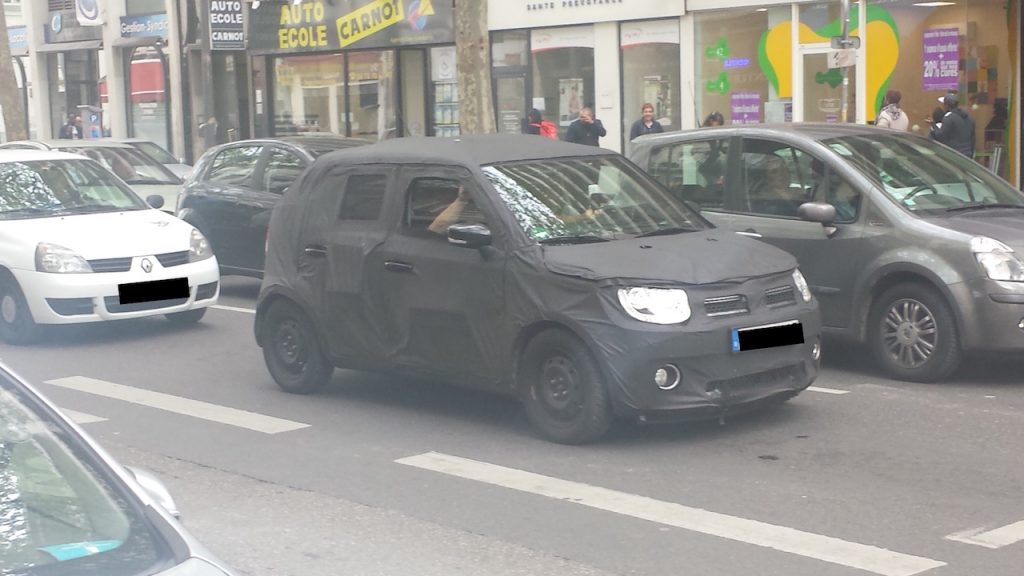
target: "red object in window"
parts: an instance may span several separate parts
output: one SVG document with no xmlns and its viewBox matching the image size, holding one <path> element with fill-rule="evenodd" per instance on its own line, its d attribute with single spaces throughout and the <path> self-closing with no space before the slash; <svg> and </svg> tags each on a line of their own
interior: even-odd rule
<svg viewBox="0 0 1024 576">
<path fill-rule="evenodd" d="M 165 102 L 165 80 L 163 67 L 160 58 L 148 58 L 131 61 L 130 77 L 131 103 L 160 102 Z"/>
</svg>

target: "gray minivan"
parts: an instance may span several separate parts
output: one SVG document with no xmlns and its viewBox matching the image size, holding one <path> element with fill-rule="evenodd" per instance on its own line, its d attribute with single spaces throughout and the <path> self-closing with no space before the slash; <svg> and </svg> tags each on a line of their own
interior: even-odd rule
<svg viewBox="0 0 1024 576">
<path fill-rule="evenodd" d="M 773 244 L 795 255 L 821 307 L 824 330 L 868 344 L 881 367 L 893 378 L 915 381 L 935 381 L 949 376 L 969 351 L 991 351 L 1020 354 L 1024 347 L 1024 194 L 974 161 L 942 145 L 913 134 L 865 126 L 808 123 L 709 128 L 641 137 L 631 143 L 630 157 L 669 189 L 676 198 L 700 207 L 702 215 L 723 228 Z"/>
</svg>

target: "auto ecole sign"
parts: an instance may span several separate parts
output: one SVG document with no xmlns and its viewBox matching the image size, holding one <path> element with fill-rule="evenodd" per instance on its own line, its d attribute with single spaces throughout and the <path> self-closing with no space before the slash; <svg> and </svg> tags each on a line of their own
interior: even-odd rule
<svg viewBox="0 0 1024 576">
<path fill-rule="evenodd" d="M 350 47 L 384 47 L 396 45 L 427 44 L 453 42 L 454 36 L 450 3 L 434 0 L 386 0 L 325 2 L 320 0 L 299 3 L 275 4 L 265 3 L 250 13 L 253 32 L 250 37 L 250 49 L 266 52 L 297 52 L 320 51 Z"/>
</svg>

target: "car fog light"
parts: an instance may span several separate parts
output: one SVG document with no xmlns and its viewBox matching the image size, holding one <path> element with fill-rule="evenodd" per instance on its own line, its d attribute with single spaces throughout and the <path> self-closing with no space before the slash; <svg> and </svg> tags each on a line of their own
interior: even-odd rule
<svg viewBox="0 0 1024 576">
<path fill-rule="evenodd" d="M 677 367 L 671 364 L 667 364 L 656 370 L 654 378 L 655 383 L 661 390 L 670 390 L 676 387 L 679 383 L 681 378 L 680 373 Z"/>
<path fill-rule="evenodd" d="M 812 356 L 815 361 L 820 360 L 821 354 L 821 346 L 820 341 L 815 343 L 812 349 Z"/>
</svg>

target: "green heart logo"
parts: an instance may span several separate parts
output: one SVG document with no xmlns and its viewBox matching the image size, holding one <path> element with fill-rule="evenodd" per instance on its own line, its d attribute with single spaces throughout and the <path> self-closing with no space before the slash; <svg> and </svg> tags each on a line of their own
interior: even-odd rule
<svg viewBox="0 0 1024 576">
<path fill-rule="evenodd" d="M 823 84 L 827 83 L 833 89 L 837 88 L 842 82 L 842 75 L 840 69 L 831 69 L 826 73 L 816 73 L 815 78 L 815 82 L 818 84 Z"/>
</svg>

